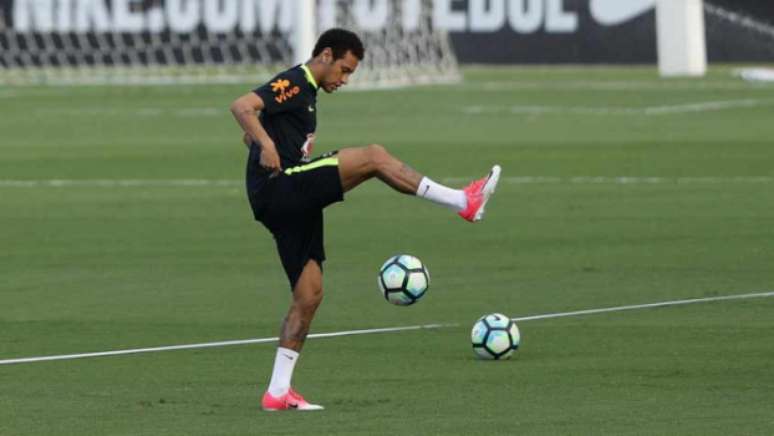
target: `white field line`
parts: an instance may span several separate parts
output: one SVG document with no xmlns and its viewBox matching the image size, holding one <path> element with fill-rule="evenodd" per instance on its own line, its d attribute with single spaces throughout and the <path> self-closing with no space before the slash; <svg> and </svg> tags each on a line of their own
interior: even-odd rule
<svg viewBox="0 0 774 436">
<path fill-rule="evenodd" d="M 730 109 L 755 107 L 765 105 L 767 101 L 756 99 L 741 99 L 736 100 L 699 102 L 682 104 L 645 107 L 613 106 L 558 106 L 516 105 L 508 107 L 488 106 L 469 106 L 462 109 L 463 113 L 470 114 L 506 113 L 519 114 L 549 114 L 553 113 L 564 114 L 593 115 L 662 115 L 697 112 L 716 111 Z M 151 117 L 165 116 L 184 117 L 196 117 L 223 116 L 228 113 L 226 108 L 210 107 L 174 108 L 152 107 L 139 107 L 135 108 L 124 107 L 120 108 L 93 108 L 89 109 L 69 108 L 43 108 L 36 111 L 39 115 L 80 116 L 116 116 L 129 115 Z"/>
<path fill-rule="evenodd" d="M 469 89 L 480 90 L 486 92 L 499 92 L 514 90 L 552 90 L 607 91 L 619 93 L 624 92 L 645 92 L 649 91 L 660 92 L 670 91 L 715 90 L 743 90 L 756 89 L 750 84 L 740 80 L 718 81 L 702 80 L 680 81 L 654 80 L 650 81 L 632 80 L 613 80 L 607 81 L 597 80 L 547 80 L 523 80 L 468 82 L 455 86 Z M 757 87 L 767 89 L 767 87 Z"/>
<path fill-rule="evenodd" d="M 188 349 L 195 349 L 274 342 L 279 339 L 276 337 L 224 341 L 216 342 L 144 348 L 73 354 L 19 358 L 0 360 L 0 365 L 5 365 L 60 360 L 70 360 L 84 358 L 146 353 Z M 761 292 L 723 296 L 678 300 L 644 304 L 612 307 L 526 316 L 511 318 L 517 322 L 596 314 L 623 311 L 647 309 L 722 301 L 774 297 L 774 292 Z M 459 327 L 458 322 L 448 324 L 434 324 L 372 329 L 355 330 L 315 334 L 310 334 L 307 338 L 325 338 L 379 333 L 388 333 L 417 330 Z"/>
<path fill-rule="evenodd" d="M 645 115 L 658 115 L 684 113 L 713 111 L 717 111 L 729 109 L 756 107 L 771 104 L 771 101 L 755 99 L 743 99 L 739 100 L 713 101 L 690 103 L 673 105 L 651 106 L 643 109 Z"/>
<path fill-rule="evenodd" d="M 84 358 L 134 354 L 178 350 L 210 348 L 238 345 L 258 344 L 278 341 L 278 337 L 236 340 L 180 345 L 166 346 L 132 349 L 85 353 L 22 358 L 0 360 L 0 365 L 60 360 L 68 360 Z M 430 324 L 424 325 L 345 331 L 327 333 L 309 334 L 306 338 L 324 338 L 370 334 L 396 332 L 426 329 L 434 329 L 457 326 L 455 324 Z"/>
<path fill-rule="evenodd" d="M 626 106 L 553 106 L 533 105 L 487 106 L 476 105 L 464 107 L 460 109 L 463 113 L 471 115 L 506 114 L 527 114 L 531 115 L 546 114 L 602 115 L 641 115 L 650 116 L 717 111 L 732 109 L 760 107 L 774 104 L 774 100 L 752 99 L 740 99 L 738 100 L 709 101 L 667 105 L 638 107 Z"/>
<path fill-rule="evenodd" d="M 665 307 L 711 302 L 760 298 L 774 297 L 774 291 L 766 292 L 742 294 L 691 299 L 677 300 L 653 303 L 612 307 L 595 309 L 582 310 L 567 312 L 527 316 L 512 318 L 515 322 L 534 320 L 558 318 L 576 316 L 633 310 L 638 310 Z"/>
<path fill-rule="evenodd" d="M 147 187 L 227 187 L 244 186 L 244 180 L 190 179 L 84 179 L 80 180 L 74 179 L 42 179 L 38 180 L 0 180 L 0 188 L 32 188 L 43 187 L 54 188 L 77 187 L 116 188 Z"/>
<path fill-rule="evenodd" d="M 566 184 L 589 185 L 612 185 L 699 184 L 766 184 L 774 182 L 774 176 L 733 176 L 723 177 L 715 176 L 693 177 L 628 176 L 571 176 L 567 177 L 549 176 L 514 176 L 500 178 L 501 183 L 518 185 L 531 184 Z M 0 188 L 132 188 L 157 187 L 161 188 L 174 187 L 243 187 L 245 182 L 238 179 L 80 179 L 40 179 L 28 180 L 0 179 Z M 444 183 L 466 183 L 475 177 L 469 177 L 448 177 L 439 179 Z"/>
<path fill-rule="evenodd" d="M 768 176 L 704 177 L 659 177 L 637 176 L 578 176 L 566 177 L 544 176 L 515 176 L 501 178 L 500 182 L 517 185 L 526 184 L 567 184 L 590 185 L 633 185 L 680 184 L 762 184 L 774 182 L 774 177 Z M 463 183 L 468 182 L 474 177 L 448 177 L 441 179 L 443 183 Z"/>
<path fill-rule="evenodd" d="M 489 106 L 474 105 L 461 108 L 462 113 L 473 115 L 510 113 L 515 114 L 563 114 L 586 115 L 621 115 L 625 116 L 640 115 L 648 116 L 715 111 L 744 108 L 752 108 L 772 105 L 774 101 L 763 99 L 741 99 L 735 100 L 696 102 L 681 104 L 644 107 L 624 106 L 557 106 L 535 105 Z M 88 116 L 92 117 L 119 116 L 157 117 L 166 116 L 181 118 L 222 117 L 228 114 L 227 108 L 219 107 L 166 108 L 161 107 L 114 107 L 102 108 L 41 108 L 34 111 L 38 116 Z M 618 85 L 600 83 L 598 87 L 618 91 L 627 89 L 625 82 Z M 540 88 L 555 89 L 554 84 L 546 83 L 541 86 L 524 84 L 524 88 Z M 18 95 L 12 91 L 0 92 L 0 98 L 14 98 Z M 502 91 L 502 87 L 493 87 L 493 90 Z"/>
<path fill-rule="evenodd" d="M 224 116 L 228 114 L 228 107 L 201 107 L 179 108 L 147 107 L 141 107 L 133 108 L 129 107 L 109 108 L 93 108 L 89 109 L 79 108 L 42 108 L 35 111 L 36 115 L 46 116 L 50 115 L 65 116 L 81 115 L 90 116 L 122 116 L 127 115 L 153 117 L 163 116 L 189 117 Z"/>
</svg>

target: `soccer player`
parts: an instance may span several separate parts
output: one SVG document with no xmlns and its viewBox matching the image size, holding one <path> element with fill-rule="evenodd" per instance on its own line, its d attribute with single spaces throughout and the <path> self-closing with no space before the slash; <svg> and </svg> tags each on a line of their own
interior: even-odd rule
<svg viewBox="0 0 774 436">
<path fill-rule="evenodd" d="M 317 92 L 321 88 L 328 94 L 347 84 L 364 56 L 364 48 L 357 34 L 343 29 L 331 29 L 321 35 L 315 46 L 310 60 L 279 74 L 266 84 L 236 99 L 231 106 L 231 111 L 244 132 L 243 140 L 249 148 L 246 176 L 247 193 L 255 219 L 261 222 L 273 235 L 282 265 L 290 282 L 292 302 L 281 326 L 279 345 L 269 386 L 262 399 L 262 408 L 267 411 L 284 410 L 321 410 L 322 406 L 309 403 L 291 387 L 291 377 L 315 313 L 323 297 L 322 268 L 325 257 L 323 242 L 323 209 L 329 205 L 344 200 L 344 194 L 368 179 L 377 178 L 399 192 L 420 197 L 454 210 L 464 219 L 474 222 L 483 218 L 485 205 L 494 191 L 500 175 L 500 167 L 495 165 L 487 176 L 472 183 L 462 190 L 446 187 L 420 174 L 391 155 L 383 146 L 375 144 L 326 153 L 315 159 L 310 159 L 316 130 Z"/>
</svg>

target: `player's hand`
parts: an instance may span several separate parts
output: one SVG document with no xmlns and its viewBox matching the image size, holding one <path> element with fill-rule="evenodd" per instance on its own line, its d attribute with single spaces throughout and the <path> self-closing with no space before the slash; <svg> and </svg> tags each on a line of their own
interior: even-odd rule
<svg viewBox="0 0 774 436">
<path fill-rule="evenodd" d="M 280 160 L 274 144 L 272 143 L 261 143 L 261 150 L 260 165 L 265 169 L 275 175 L 282 171 Z"/>
</svg>

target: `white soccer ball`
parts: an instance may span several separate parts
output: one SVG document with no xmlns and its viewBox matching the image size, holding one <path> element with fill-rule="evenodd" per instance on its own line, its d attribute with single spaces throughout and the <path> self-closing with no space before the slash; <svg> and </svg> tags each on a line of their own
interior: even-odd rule
<svg viewBox="0 0 774 436">
<path fill-rule="evenodd" d="M 403 254 L 394 256 L 388 259 L 382 266 L 378 275 L 378 284 L 380 292 L 386 300 L 393 304 L 404 306 L 413 304 L 419 300 L 427 291 L 430 283 L 430 277 L 427 269 L 417 257 Z"/>
<path fill-rule="evenodd" d="M 489 360 L 497 360 L 506 359 L 510 357 L 514 351 L 518 349 L 521 339 L 519 330 L 517 326 L 509 317 L 496 313 L 482 316 L 474 325 L 471 334 L 471 340 L 474 352 L 479 358 Z"/>
</svg>

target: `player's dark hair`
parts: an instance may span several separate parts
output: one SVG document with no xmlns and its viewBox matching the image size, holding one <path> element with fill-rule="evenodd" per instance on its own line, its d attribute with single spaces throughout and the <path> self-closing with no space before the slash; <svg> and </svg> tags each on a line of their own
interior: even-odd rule
<svg viewBox="0 0 774 436">
<path fill-rule="evenodd" d="M 331 48 L 333 55 L 333 59 L 336 60 L 344 57 L 349 50 L 358 60 L 363 60 L 365 50 L 361 40 L 355 33 L 345 29 L 339 28 L 333 28 L 324 32 L 319 38 L 313 50 L 313 57 L 317 56 L 327 47 Z"/>
</svg>

